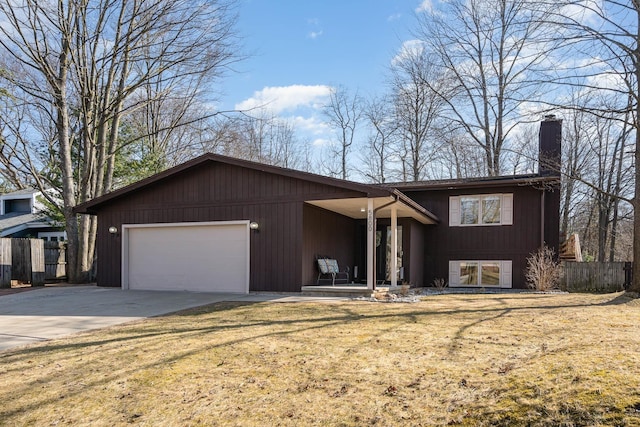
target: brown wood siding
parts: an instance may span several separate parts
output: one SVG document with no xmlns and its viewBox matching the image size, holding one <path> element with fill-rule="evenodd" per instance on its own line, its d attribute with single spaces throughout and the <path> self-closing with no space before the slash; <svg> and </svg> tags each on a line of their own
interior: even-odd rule
<svg viewBox="0 0 640 427">
<path fill-rule="evenodd" d="M 560 215 L 559 217 L 561 197 L 560 190 L 557 186 L 546 191 L 545 192 L 545 207 L 544 238 L 545 244 L 551 248 L 557 256 L 560 252 Z"/>
<path fill-rule="evenodd" d="M 303 210 L 303 240 L 302 265 L 302 285 L 309 285 L 316 284 L 318 273 L 317 265 L 315 260 L 317 256 L 326 256 L 337 259 L 340 269 L 344 270 L 348 266 L 350 270 L 350 278 L 353 279 L 353 268 L 355 260 L 356 244 L 356 220 L 305 203 Z"/>
<path fill-rule="evenodd" d="M 255 221 L 260 224 L 259 232 L 251 232 L 250 255 L 250 291 L 300 292 L 300 286 L 303 282 L 303 261 L 302 239 L 303 221 L 303 201 L 315 198 L 352 197 L 362 197 L 359 193 L 346 191 L 340 188 L 221 163 L 207 162 L 166 179 L 155 182 L 132 193 L 113 200 L 99 208 L 97 245 L 98 263 L 98 286 L 121 286 L 121 236 L 122 224 L 170 223 L 244 220 Z M 118 227 L 119 233 L 113 236 L 107 232 L 111 225 Z M 346 250 L 354 251 L 352 246 Z"/>
<path fill-rule="evenodd" d="M 404 281 L 408 282 L 412 286 L 423 286 L 428 284 L 424 282 L 424 264 L 425 242 L 425 226 L 417 221 L 412 219 L 405 219 L 401 221 L 403 226 L 403 262 L 405 270 L 404 273 L 405 274 Z M 434 227 L 433 225 L 428 227 Z"/>
<path fill-rule="evenodd" d="M 439 217 L 441 222 L 438 226 L 425 226 L 425 256 L 424 261 L 425 271 L 424 281 L 425 285 L 431 284 L 435 278 L 443 278 L 448 280 L 448 264 L 450 260 L 513 260 L 513 288 L 527 288 L 524 273 L 526 266 L 526 258 L 541 245 L 543 237 L 541 226 L 541 191 L 531 187 L 506 187 L 504 188 L 493 188 L 486 192 L 478 189 L 458 190 L 406 191 L 406 194 Z M 474 194 L 493 194 L 496 193 L 513 193 L 513 226 L 449 227 L 449 197 L 454 196 Z M 550 208 L 546 215 L 551 215 Z"/>
</svg>

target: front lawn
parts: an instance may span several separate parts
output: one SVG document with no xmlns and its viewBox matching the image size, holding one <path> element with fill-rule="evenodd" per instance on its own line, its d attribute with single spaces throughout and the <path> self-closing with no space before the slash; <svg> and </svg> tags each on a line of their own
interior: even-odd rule
<svg viewBox="0 0 640 427">
<path fill-rule="evenodd" d="M 543 426 L 640 425 L 640 300 L 631 300 L 620 294 L 596 295 L 572 294 L 509 294 L 501 295 L 435 295 L 415 304 L 391 304 L 360 302 L 318 303 L 223 303 L 0 353 L 0 425 L 228 425 L 246 426 L 305 425 L 425 425 L 539 425 Z"/>
</svg>

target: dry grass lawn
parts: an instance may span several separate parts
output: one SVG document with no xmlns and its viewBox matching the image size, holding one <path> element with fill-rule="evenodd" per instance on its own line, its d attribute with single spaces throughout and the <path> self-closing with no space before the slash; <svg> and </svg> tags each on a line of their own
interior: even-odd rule
<svg viewBox="0 0 640 427">
<path fill-rule="evenodd" d="M 319 303 L 224 303 L 0 353 L 0 425 L 140 425 L 335 426 L 449 425 L 614 426 L 640 425 L 640 300 L 632 300 L 621 294 L 597 295 L 569 294 L 510 294 L 502 295 L 436 295 L 414 304 L 388 304 L 361 302 Z"/>
</svg>

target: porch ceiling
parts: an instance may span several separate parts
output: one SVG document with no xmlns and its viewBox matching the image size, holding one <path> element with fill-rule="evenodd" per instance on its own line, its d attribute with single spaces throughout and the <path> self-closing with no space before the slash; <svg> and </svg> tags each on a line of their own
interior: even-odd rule
<svg viewBox="0 0 640 427">
<path fill-rule="evenodd" d="M 397 200 L 392 196 L 382 197 L 371 198 L 374 202 L 374 209 L 385 206 L 376 212 L 376 218 L 391 218 L 391 208 L 395 205 L 398 218 L 408 217 L 413 218 L 424 224 L 436 224 L 435 216 L 431 217 L 412 206 L 408 205 L 401 200 Z M 361 198 L 332 199 L 318 200 L 308 200 L 307 203 L 335 212 L 354 219 L 367 219 L 367 200 L 366 196 Z"/>
</svg>

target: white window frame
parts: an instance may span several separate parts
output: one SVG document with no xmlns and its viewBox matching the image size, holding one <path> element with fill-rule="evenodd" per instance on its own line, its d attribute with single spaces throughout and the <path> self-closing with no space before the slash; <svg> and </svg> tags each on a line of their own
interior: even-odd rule
<svg viewBox="0 0 640 427">
<path fill-rule="evenodd" d="M 65 231 L 57 231 L 53 232 L 38 232 L 38 238 L 42 239 L 46 241 L 53 241 L 51 237 L 56 237 L 56 241 L 60 241 L 62 242 L 67 240 L 67 236 Z"/>
<path fill-rule="evenodd" d="M 484 287 L 499 288 L 512 288 L 512 260 L 451 260 L 449 263 L 449 287 L 476 287 L 480 288 Z M 461 263 L 478 263 L 478 281 L 481 282 L 482 270 L 482 264 L 484 263 L 499 264 L 500 273 L 499 280 L 499 285 L 488 285 L 480 283 L 474 284 L 460 284 L 460 271 Z"/>
<path fill-rule="evenodd" d="M 492 194 L 476 194 L 453 196 L 449 197 L 449 227 L 467 227 L 490 226 L 496 226 L 513 225 L 513 193 L 494 193 Z M 485 199 L 498 197 L 500 201 L 500 221 L 496 223 L 482 223 L 483 212 L 482 210 L 484 198 Z M 472 224 L 462 224 L 461 221 L 462 214 L 461 201 L 464 198 L 476 198 L 478 201 L 478 223 Z"/>
</svg>

